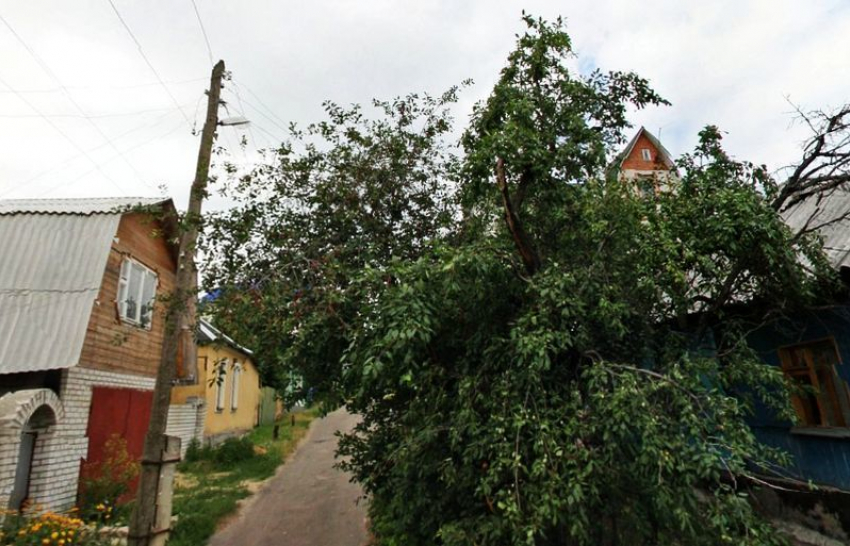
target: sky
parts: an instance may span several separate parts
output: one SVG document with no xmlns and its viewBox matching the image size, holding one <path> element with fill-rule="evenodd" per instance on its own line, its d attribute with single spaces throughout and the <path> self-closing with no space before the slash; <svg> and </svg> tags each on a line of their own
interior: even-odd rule
<svg viewBox="0 0 850 546">
<path fill-rule="evenodd" d="M 242 115 L 252 121 L 249 128 L 220 128 L 218 142 L 236 162 L 248 165 L 260 159 L 257 150 L 280 143 L 290 122 L 304 124 L 321 119 L 324 99 L 347 105 L 424 91 L 436 94 L 470 77 L 475 84 L 463 91 L 454 115 L 462 128 L 474 104 L 488 95 L 522 27 L 522 11 L 548 18 L 564 16 L 581 70 L 633 70 L 648 80 L 673 106 L 652 108 L 632 114 L 634 127 L 645 126 L 676 156 L 692 149 L 702 126 L 713 123 L 726 133 L 725 146 L 732 155 L 777 169 L 798 161 L 807 130 L 795 120 L 794 109 L 833 108 L 850 101 L 850 3 L 845 0 L 584 1 L 434 0 L 314 0 L 310 2 L 241 0 L 77 0 L 73 2 L 0 0 L 0 199 L 169 195 L 184 208 L 195 168 L 212 58 L 224 60 L 233 77 L 222 93 L 228 105 L 223 117 Z M 213 197 L 211 208 L 227 205 Z M 237 143 L 244 137 L 249 144 L 242 150 Z"/>
</svg>

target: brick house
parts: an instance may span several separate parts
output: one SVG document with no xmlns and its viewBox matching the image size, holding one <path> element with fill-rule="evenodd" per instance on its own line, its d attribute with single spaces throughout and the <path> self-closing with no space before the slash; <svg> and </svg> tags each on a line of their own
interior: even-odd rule
<svg viewBox="0 0 850 546">
<path fill-rule="evenodd" d="M 609 175 L 617 178 L 625 183 L 633 185 L 637 191 L 647 194 L 656 194 L 669 188 L 669 183 L 677 177 L 675 164 L 670 154 L 657 138 L 642 126 L 627 145 L 615 158 L 609 169 Z"/>
<path fill-rule="evenodd" d="M 126 439 L 130 454 L 139 458 L 147 426 L 164 331 L 164 320 L 153 304 L 155 297 L 172 291 L 176 275 L 176 212 L 170 199 L 128 199 L 0 200 L 0 508 L 18 508 L 27 500 L 57 511 L 72 507 L 77 499 L 79 479 L 99 461 L 105 441 L 115 433 Z"/>
</svg>

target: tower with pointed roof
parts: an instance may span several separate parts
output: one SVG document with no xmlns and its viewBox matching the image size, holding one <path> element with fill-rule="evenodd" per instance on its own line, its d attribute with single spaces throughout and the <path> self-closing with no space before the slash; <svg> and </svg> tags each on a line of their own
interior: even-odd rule
<svg viewBox="0 0 850 546">
<path fill-rule="evenodd" d="M 642 126 L 623 151 L 617 155 L 611 166 L 611 174 L 620 180 L 633 185 L 639 191 L 645 194 L 650 193 L 655 194 L 669 189 L 670 184 L 677 176 L 674 162 L 670 154 L 657 138 Z"/>
</svg>

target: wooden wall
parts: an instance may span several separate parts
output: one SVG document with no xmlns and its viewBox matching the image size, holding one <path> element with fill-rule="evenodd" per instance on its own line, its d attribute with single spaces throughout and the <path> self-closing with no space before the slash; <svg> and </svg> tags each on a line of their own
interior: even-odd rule
<svg viewBox="0 0 850 546">
<path fill-rule="evenodd" d="M 133 213 L 123 215 L 110 252 L 99 294 L 90 319 L 80 361 L 82 367 L 154 377 L 160 360 L 164 329 L 163 304 L 158 302 L 155 308 L 150 330 L 123 323 L 119 319 L 116 302 L 121 264 L 125 256 L 131 257 L 158 274 L 157 297 L 171 293 L 174 287 L 176 274 L 176 262 L 173 254 L 162 235 L 162 225 L 148 215 Z"/>
</svg>

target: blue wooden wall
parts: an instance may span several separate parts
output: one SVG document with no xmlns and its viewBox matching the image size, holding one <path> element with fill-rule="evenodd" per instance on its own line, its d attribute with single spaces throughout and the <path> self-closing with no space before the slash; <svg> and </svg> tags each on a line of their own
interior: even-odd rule
<svg viewBox="0 0 850 546">
<path fill-rule="evenodd" d="M 850 490 L 850 439 L 820 437 L 791 432 L 792 423 L 782 421 L 765 408 L 758 408 L 751 424 L 757 437 L 766 444 L 783 449 L 793 457 L 793 466 L 789 470 L 794 477 L 820 484 Z M 780 367 L 778 351 L 779 347 L 830 337 L 834 338 L 838 347 L 841 364 L 836 367 L 837 374 L 844 380 L 850 382 L 850 306 L 841 306 L 830 310 L 797 316 L 769 328 L 764 328 L 750 337 L 750 344 L 767 363 Z"/>
</svg>

